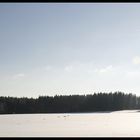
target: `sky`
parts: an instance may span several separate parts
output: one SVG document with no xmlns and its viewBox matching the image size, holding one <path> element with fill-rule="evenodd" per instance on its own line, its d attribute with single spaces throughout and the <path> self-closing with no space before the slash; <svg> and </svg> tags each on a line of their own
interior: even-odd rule
<svg viewBox="0 0 140 140">
<path fill-rule="evenodd" d="M 110 92 L 121 91 L 127 93 L 132 93 L 140 96 L 140 15 L 140 3 L 0 3 L 0 96 L 35 97 L 42 95 L 52 96 L 56 95 L 85 94 L 92 94 L 96 92 Z"/>
</svg>

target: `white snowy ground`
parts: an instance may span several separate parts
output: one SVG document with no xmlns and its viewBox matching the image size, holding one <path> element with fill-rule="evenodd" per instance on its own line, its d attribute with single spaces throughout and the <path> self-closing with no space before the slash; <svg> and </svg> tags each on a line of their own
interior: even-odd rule
<svg viewBox="0 0 140 140">
<path fill-rule="evenodd" d="M 28 114 L 4 115 L 0 115 L 0 137 L 139 137 L 140 135 L 140 112 L 137 110 L 125 110 L 123 111 L 117 111 L 108 113 L 104 112 L 100 113 L 89 113 L 61 114 Z"/>
</svg>

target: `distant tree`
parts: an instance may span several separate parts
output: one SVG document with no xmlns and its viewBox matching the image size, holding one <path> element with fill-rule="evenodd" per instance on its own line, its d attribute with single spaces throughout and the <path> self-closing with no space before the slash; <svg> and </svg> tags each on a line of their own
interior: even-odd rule
<svg viewBox="0 0 140 140">
<path fill-rule="evenodd" d="M 108 93 L 101 93 L 103 92 L 85 95 L 66 95 L 44 96 L 40 96 L 36 99 L 23 97 L 24 98 L 8 97 L 0 97 L 0 114 L 4 114 L 21 113 L 59 113 L 78 112 L 85 112 L 104 111 L 112 111 L 126 109 L 140 109 L 140 98 L 135 95 L 130 93 L 128 94 L 123 93 L 123 92 L 118 91 L 113 93 L 112 92 Z"/>
</svg>

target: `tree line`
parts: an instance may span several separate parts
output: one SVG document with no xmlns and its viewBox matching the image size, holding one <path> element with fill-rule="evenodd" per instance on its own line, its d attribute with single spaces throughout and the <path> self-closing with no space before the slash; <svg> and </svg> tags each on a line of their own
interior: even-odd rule
<svg viewBox="0 0 140 140">
<path fill-rule="evenodd" d="M 24 97 L 20 98 L 14 97 L 7 97 L 1 96 L 0 99 L 0 114 L 10 114 L 35 113 L 66 113 L 85 112 L 106 111 L 112 111 L 130 109 L 140 109 L 140 97 L 138 97 L 134 94 L 128 93 L 130 94 L 126 94 L 122 92 L 117 92 L 111 93 L 113 92 L 108 93 L 104 93 L 100 92 L 101 93 L 97 93 L 85 95 L 65 95 L 45 96 L 39 96 L 37 99 Z"/>
</svg>

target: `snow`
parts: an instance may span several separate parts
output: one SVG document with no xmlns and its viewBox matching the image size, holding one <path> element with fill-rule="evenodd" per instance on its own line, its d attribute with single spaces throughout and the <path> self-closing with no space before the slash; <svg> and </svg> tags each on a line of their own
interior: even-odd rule
<svg viewBox="0 0 140 140">
<path fill-rule="evenodd" d="M 0 115 L 0 137 L 139 137 L 140 135 L 140 112 L 137 110 L 125 110 L 121 111 L 107 112 L 83 113 L 79 113 L 49 114 L 18 114 Z"/>
</svg>

